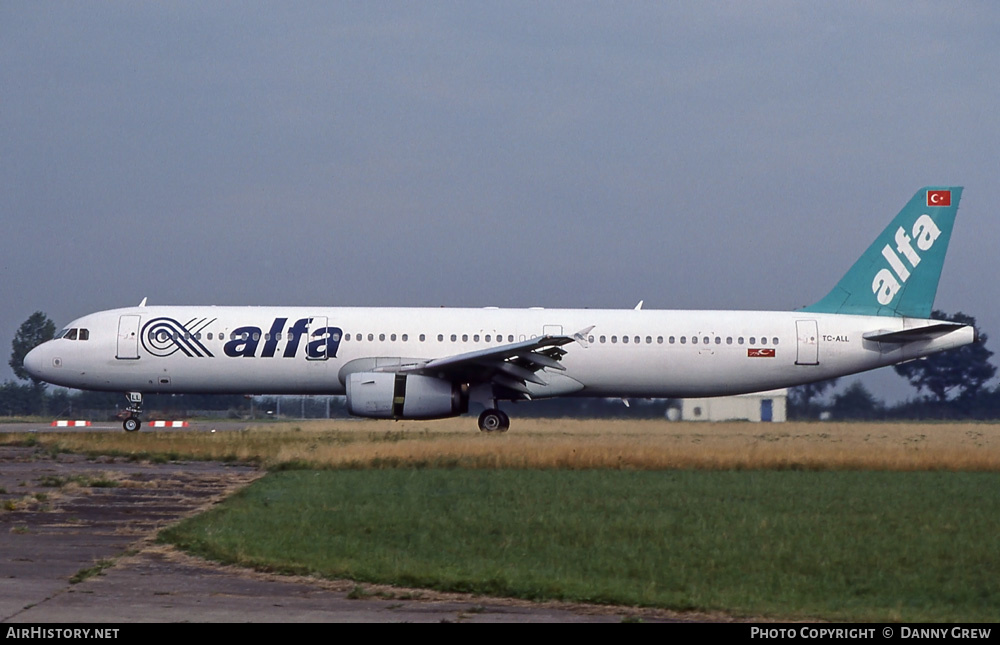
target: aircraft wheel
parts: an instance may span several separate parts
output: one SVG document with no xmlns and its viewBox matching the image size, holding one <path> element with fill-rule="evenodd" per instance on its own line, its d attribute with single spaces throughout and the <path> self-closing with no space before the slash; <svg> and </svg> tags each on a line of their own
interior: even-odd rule
<svg viewBox="0 0 1000 645">
<path fill-rule="evenodd" d="M 510 421 L 508 415 L 499 409 L 487 409 L 480 415 L 478 423 L 480 430 L 486 432 L 505 432 L 509 427 Z"/>
<path fill-rule="evenodd" d="M 123 422 L 123 427 L 126 432 L 135 432 L 139 430 L 141 426 L 141 422 L 138 418 L 134 417 L 127 417 Z"/>
</svg>

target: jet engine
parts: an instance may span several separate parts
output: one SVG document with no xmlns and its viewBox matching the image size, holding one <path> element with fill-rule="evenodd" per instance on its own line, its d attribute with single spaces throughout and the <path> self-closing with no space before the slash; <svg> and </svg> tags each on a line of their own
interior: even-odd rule
<svg viewBox="0 0 1000 645">
<path fill-rule="evenodd" d="M 461 385 L 433 377 L 420 375 L 385 372 L 356 372 L 348 375 L 346 381 L 347 407 L 350 414 L 361 417 L 395 419 L 432 419 L 458 416 L 468 411 L 468 396 Z"/>
</svg>

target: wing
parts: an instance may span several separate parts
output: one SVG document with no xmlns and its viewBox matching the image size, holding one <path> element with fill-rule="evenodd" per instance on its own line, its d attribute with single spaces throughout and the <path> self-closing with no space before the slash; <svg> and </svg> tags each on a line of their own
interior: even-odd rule
<svg viewBox="0 0 1000 645">
<path fill-rule="evenodd" d="M 384 372 L 425 375 L 456 383 L 475 385 L 489 384 L 493 386 L 499 398 L 531 398 L 530 383 L 545 389 L 548 384 L 539 373 L 544 368 L 560 371 L 566 371 L 560 361 L 567 351 L 562 347 L 575 341 L 586 347 L 592 326 L 571 335 L 546 335 L 527 340 L 435 359 L 373 358 L 355 359 L 341 369 L 340 377 L 345 383 L 348 374 L 355 372 Z M 561 383 L 555 388 L 575 390 L 583 387 L 571 379 L 561 376 Z"/>
<path fill-rule="evenodd" d="M 406 366 L 400 371 L 431 376 L 448 380 L 476 384 L 487 383 L 511 392 L 507 398 L 530 398 L 529 382 L 545 387 L 548 383 L 538 374 L 544 367 L 564 372 L 565 368 L 560 362 L 566 351 L 562 346 L 575 342 L 587 345 L 587 335 L 593 327 L 589 327 L 571 336 L 561 335 L 546 335 L 519 342 L 431 360 L 423 364 Z"/>
<path fill-rule="evenodd" d="M 544 368 L 560 371 L 566 371 L 560 360 L 567 353 L 563 346 L 576 342 L 586 347 L 592 326 L 571 335 L 545 335 L 522 341 L 434 359 L 378 357 L 361 358 L 350 361 L 341 368 L 339 375 L 341 382 L 346 382 L 350 374 L 358 372 L 383 372 L 429 376 L 455 383 L 493 386 L 497 397 L 510 399 L 531 398 L 533 389 L 536 396 L 540 391 L 565 393 L 583 389 L 579 383 L 561 374 L 551 374 L 556 381 L 548 384 L 539 373 Z M 529 389 L 529 382 L 537 387 Z"/>
</svg>

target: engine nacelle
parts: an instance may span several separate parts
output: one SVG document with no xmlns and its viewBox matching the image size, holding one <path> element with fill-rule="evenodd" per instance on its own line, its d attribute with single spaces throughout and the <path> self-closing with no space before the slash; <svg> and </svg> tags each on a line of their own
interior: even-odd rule
<svg viewBox="0 0 1000 645">
<path fill-rule="evenodd" d="M 461 385 L 433 377 L 423 375 L 371 372 L 357 372 L 348 375 L 346 381 L 347 407 L 350 414 L 361 417 L 395 419 L 433 419 L 457 416 L 468 411 L 468 398 Z"/>
</svg>

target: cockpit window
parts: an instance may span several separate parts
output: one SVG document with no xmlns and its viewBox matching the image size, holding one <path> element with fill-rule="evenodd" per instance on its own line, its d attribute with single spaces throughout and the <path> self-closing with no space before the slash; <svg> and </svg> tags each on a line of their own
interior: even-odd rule
<svg viewBox="0 0 1000 645">
<path fill-rule="evenodd" d="M 82 340 L 84 341 L 89 340 L 89 329 L 83 328 L 68 328 L 63 330 L 54 337 L 58 339 L 77 340 Z"/>
</svg>

